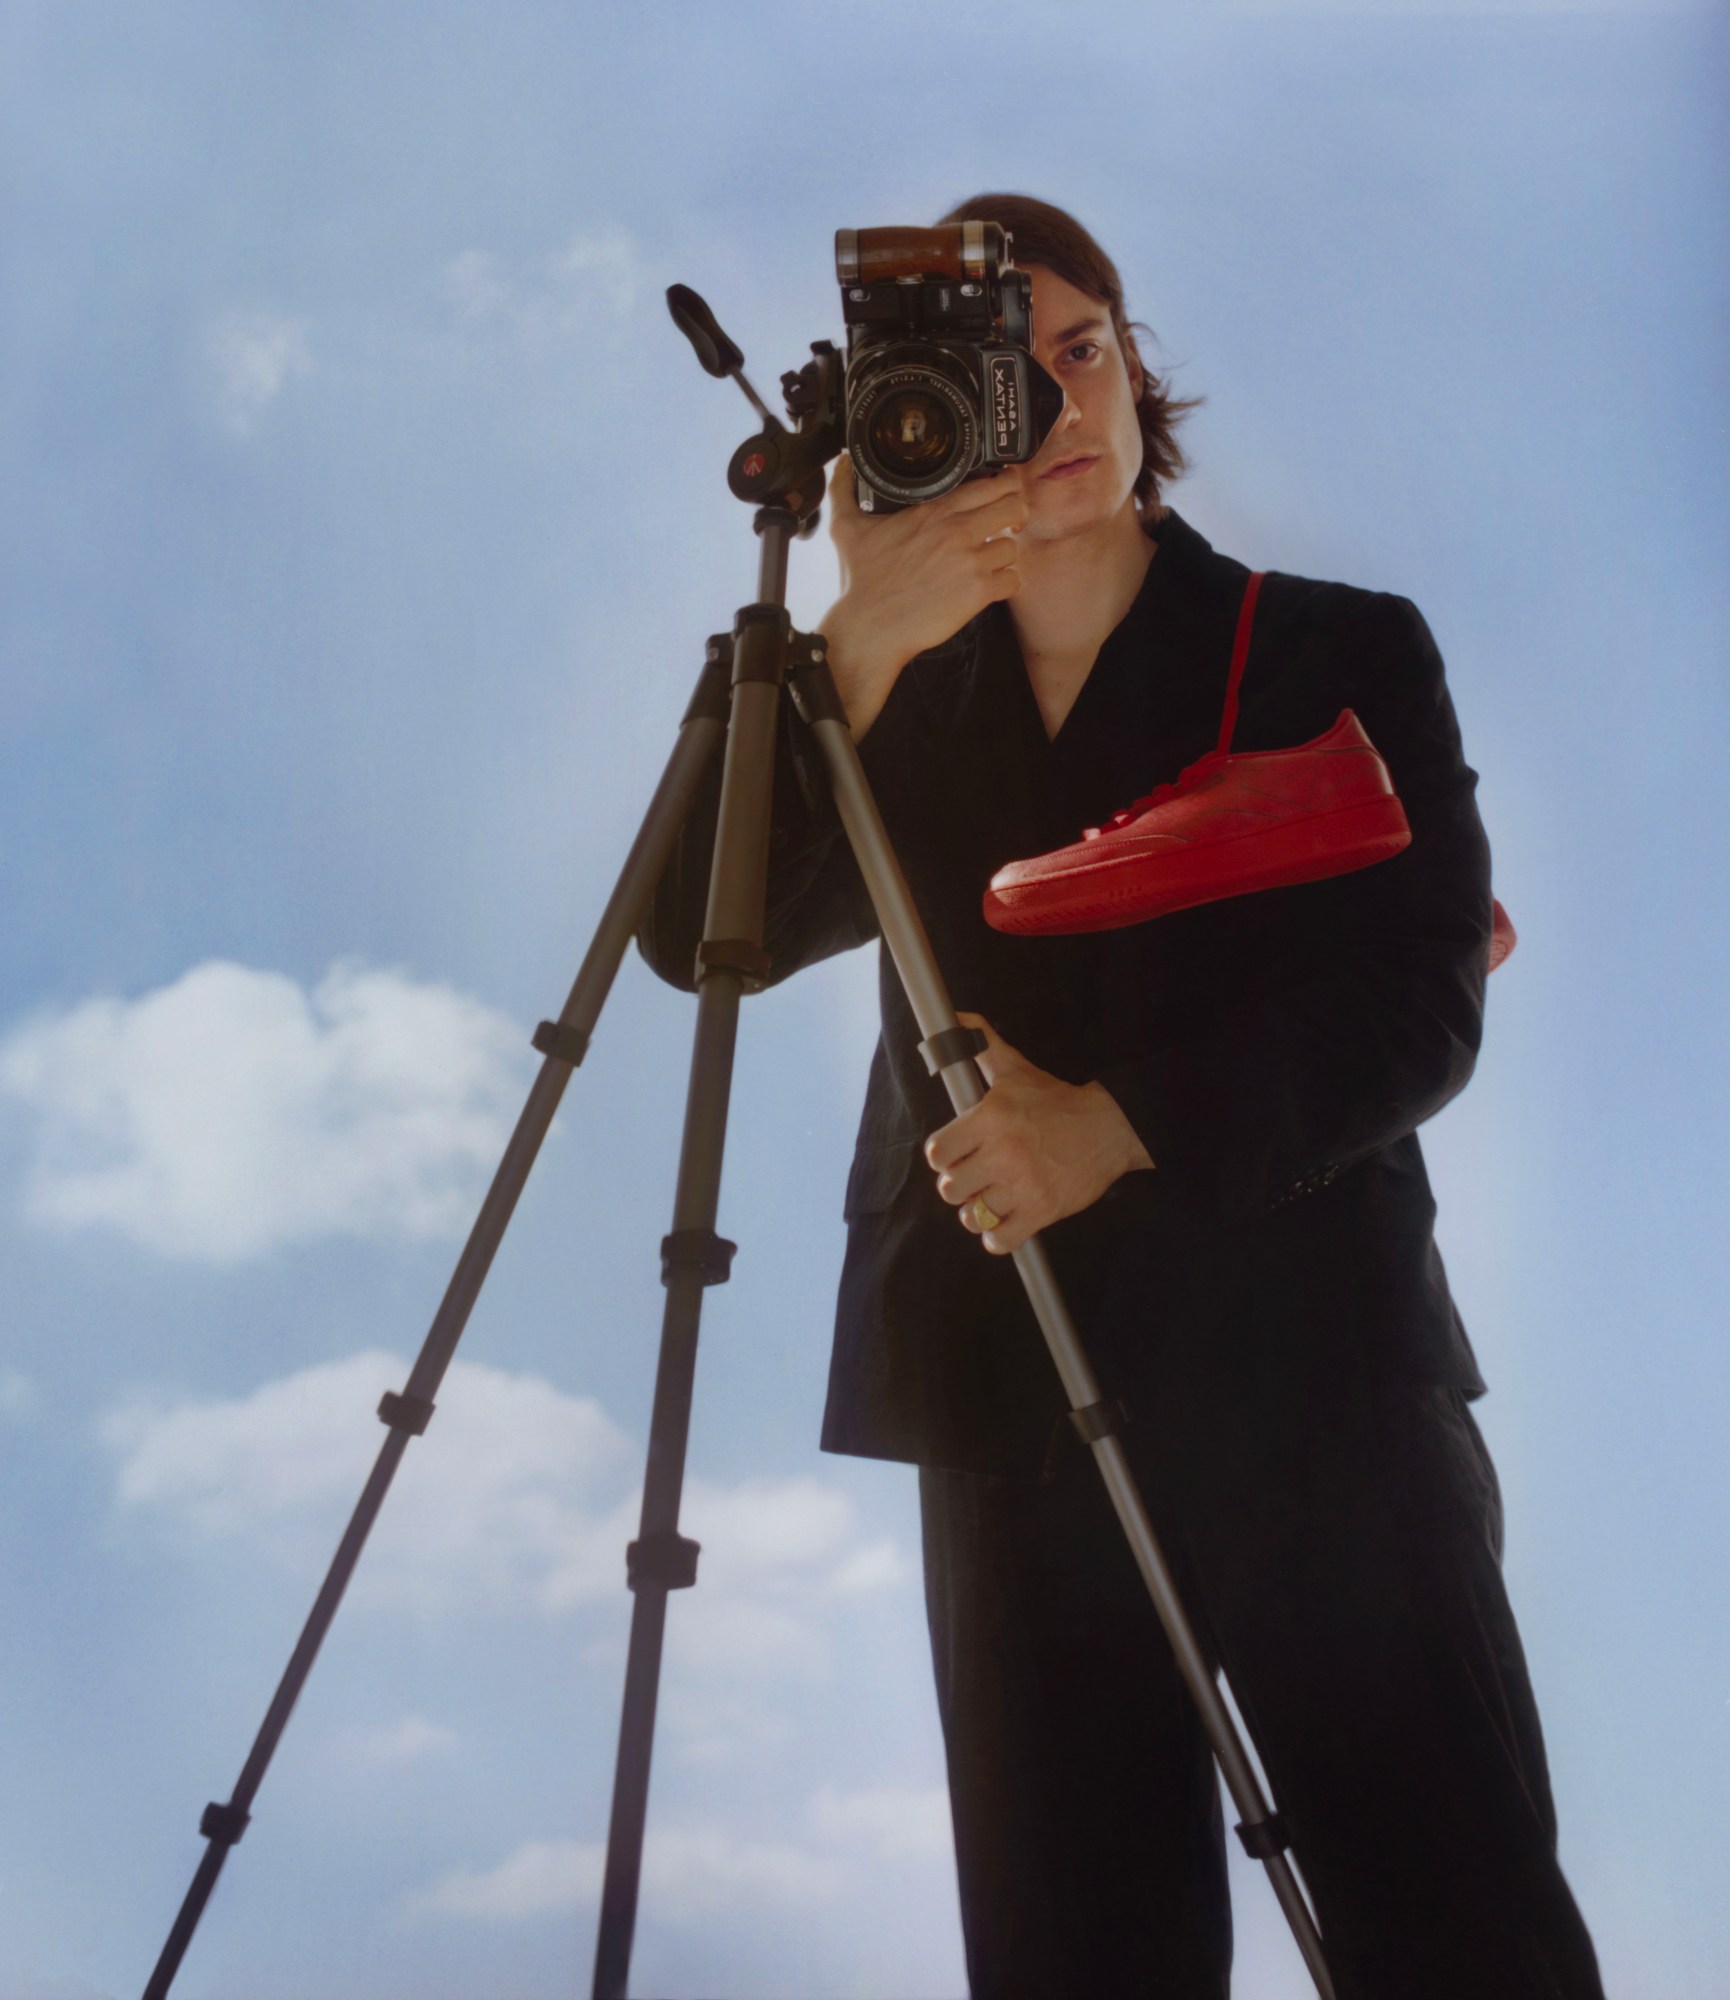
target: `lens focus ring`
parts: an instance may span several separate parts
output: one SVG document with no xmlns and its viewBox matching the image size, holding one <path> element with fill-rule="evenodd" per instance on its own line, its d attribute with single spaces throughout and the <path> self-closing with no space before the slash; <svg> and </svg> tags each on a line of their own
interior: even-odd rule
<svg viewBox="0 0 1730 2000">
<path fill-rule="evenodd" d="M 922 357 L 898 361 L 886 356 L 875 369 L 867 361 L 851 402 L 847 431 L 848 452 L 861 476 L 886 497 L 907 505 L 939 497 L 961 482 L 980 461 L 977 392 L 955 381 L 949 369 Z"/>
</svg>

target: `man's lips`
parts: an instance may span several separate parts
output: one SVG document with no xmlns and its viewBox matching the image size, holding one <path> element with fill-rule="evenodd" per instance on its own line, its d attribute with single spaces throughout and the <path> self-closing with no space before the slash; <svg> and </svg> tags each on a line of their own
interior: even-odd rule
<svg viewBox="0 0 1730 2000">
<path fill-rule="evenodd" d="M 1062 461 L 1040 476 L 1042 480 L 1060 479 L 1078 474 L 1097 461 L 1095 455 L 1082 455 Z"/>
</svg>

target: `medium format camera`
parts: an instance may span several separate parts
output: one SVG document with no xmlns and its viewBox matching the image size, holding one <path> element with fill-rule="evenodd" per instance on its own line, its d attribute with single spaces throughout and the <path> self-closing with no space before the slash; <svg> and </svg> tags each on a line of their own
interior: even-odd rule
<svg viewBox="0 0 1730 2000">
<path fill-rule="evenodd" d="M 967 221 L 935 228 L 840 229 L 836 235 L 836 264 L 846 328 L 845 435 L 862 511 L 885 513 L 939 497 L 964 481 L 1034 457 L 1063 410 L 1063 390 L 1032 356 L 1031 277 L 1011 263 L 1011 239 L 996 222 Z"/>
</svg>

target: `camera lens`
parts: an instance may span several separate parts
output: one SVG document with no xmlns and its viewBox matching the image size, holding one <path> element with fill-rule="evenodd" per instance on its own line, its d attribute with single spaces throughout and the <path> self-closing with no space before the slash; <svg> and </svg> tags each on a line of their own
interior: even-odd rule
<svg viewBox="0 0 1730 2000">
<path fill-rule="evenodd" d="M 886 499 L 906 505 L 936 498 L 961 482 L 979 464 L 979 392 L 961 359 L 931 345 L 899 346 L 868 354 L 859 361 L 849 382 L 848 448 L 859 476 Z"/>
<path fill-rule="evenodd" d="M 898 477 L 914 482 L 928 476 L 954 454 L 958 431 L 950 408 L 923 387 L 910 387 L 881 398 L 873 409 L 867 431 L 872 461 Z"/>
</svg>

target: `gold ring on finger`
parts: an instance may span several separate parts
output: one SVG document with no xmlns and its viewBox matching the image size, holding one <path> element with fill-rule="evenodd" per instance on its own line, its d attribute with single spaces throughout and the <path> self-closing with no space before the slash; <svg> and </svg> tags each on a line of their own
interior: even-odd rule
<svg viewBox="0 0 1730 2000">
<path fill-rule="evenodd" d="M 981 1233 L 987 1233 L 1001 1226 L 1002 1218 L 996 1214 L 982 1195 L 974 1198 L 969 1207 L 969 1212 Z"/>
</svg>

